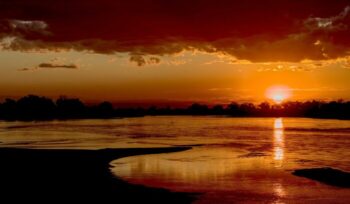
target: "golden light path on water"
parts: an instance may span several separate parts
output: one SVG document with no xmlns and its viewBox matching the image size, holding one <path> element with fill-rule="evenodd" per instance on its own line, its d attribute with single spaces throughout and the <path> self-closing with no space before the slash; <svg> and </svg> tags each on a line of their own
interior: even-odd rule
<svg viewBox="0 0 350 204">
<path fill-rule="evenodd" d="M 283 161 L 284 155 L 284 137 L 283 122 L 282 118 L 277 118 L 276 120 L 275 118 L 274 125 L 273 135 L 274 143 L 273 141 L 274 147 L 274 159 L 277 161 L 281 161 L 276 164 L 279 166 L 281 166 Z"/>
<path fill-rule="evenodd" d="M 281 167 L 283 163 L 285 149 L 284 148 L 284 134 L 283 119 L 281 118 L 276 118 L 274 122 L 273 137 L 274 143 L 273 141 L 274 147 L 274 160 L 276 160 L 275 167 Z M 283 197 L 287 195 L 286 194 L 284 188 L 282 184 L 278 182 L 276 182 L 273 187 L 276 195 L 279 197 Z M 276 204 L 281 202 L 275 202 Z"/>
</svg>

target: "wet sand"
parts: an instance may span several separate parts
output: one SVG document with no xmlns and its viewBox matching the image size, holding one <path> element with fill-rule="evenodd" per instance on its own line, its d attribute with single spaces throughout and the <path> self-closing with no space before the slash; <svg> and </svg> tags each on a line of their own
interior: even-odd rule
<svg viewBox="0 0 350 204">
<path fill-rule="evenodd" d="M 68 203 L 77 202 L 82 203 L 86 202 L 101 203 L 190 203 L 195 200 L 196 195 L 187 193 L 175 192 L 171 192 L 167 190 L 158 188 L 151 188 L 138 185 L 129 184 L 117 178 L 113 177 L 109 169 L 109 162 L 115 159 L 123 157 L 144 154 L 166 153 L 186 150 L 190 147 L 173 147 L 169 148 L 152 148 L 85 150 L 59 150 L 0 148 L 0 190 L 1 198 L 8 203 L 26 202 L 27 203 L 48 203 L 57 202 Z"/>
</svg>

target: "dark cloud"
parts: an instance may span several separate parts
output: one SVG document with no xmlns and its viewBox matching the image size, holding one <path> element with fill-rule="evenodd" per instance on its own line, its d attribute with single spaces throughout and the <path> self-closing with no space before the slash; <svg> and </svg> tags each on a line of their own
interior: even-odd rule
<svg viewBox="0 0 350 204">
<path fill-rule="evenodd" d="M 33 68 L 19 68 L 21 69 L 17 69 L 17 71 L 22 71 L 20 72 L 25 71 L 32 71 L 35 69 Z"/>
<path fill-rule="evenodd" d="M 306 59 L 321 60 L 333 59 L 348 56 L 350 45 L 350 6 L 350 0 L 307 0 L 303 1 L 289 0 L 249 0 L 241 1 L 223 0 L 219 1 L 209 0 L 179 0 L 175 1 L 161 0 L 99 0 L 59 0 L 48 1 L 36 0 L 0 0 L 0 38 L 12 37 L 3 44 L 4 49 L 20 50 L 41 49 L 53 50 L 70 49 L 109 54 L 119 52 L 130 53 L 130 61 L 135 62 L 140 66 L 149 63 L 159 62 L 153 59 L 145 59 L 145 55 L 159 56 L 177 53 L 186 50 L 195 49 L 213 53 L 218 52 L 231 55 L 239 59 L 245 59 L 255 62 L 278 61 L 290 61 L 294 62 Z"/>
<path fill-rule="evenodd" d="M 137 66 L 143 66 L 147 64 L 151 65 L 158 64 L 160 63 L 160 59 L 156 57 L 152 57 L 146 58 L 148 57 L 141 55 L 143 54 L 130 54 L 130 62 L 135 63 L 136 63 Z"/>
<path fill-rule="evenodd" d="M 41 69 L 78 69 L 79 67 L 78 65 L 74 64 L 58 64 L 53 62 L 50 62 L 46 63 L 41 63 L 38 65 L 32 68 L 28 68 L 28 67 L 17 69 L 17 71 L 35 71 Z M 53 61 L 55 61 L 54 59 Z"/>
<path fill-rule="evenodd" d="M 131 55 L 130 58 L 130 62 L 134 62 L 135 63 L 139 66 L 144 66 L 146 63 L 146 61 L 142 55 Z"/>
<path fill-rule="evenodd" d="M 62 64 L 58 64 L 46 63 L 42 63 L 38 65 L 38 68 L 59 68 L 74 69 L 78 69 L 78 66 L 74 64 L 66 64 L 68 65 Z"/>
</svg>

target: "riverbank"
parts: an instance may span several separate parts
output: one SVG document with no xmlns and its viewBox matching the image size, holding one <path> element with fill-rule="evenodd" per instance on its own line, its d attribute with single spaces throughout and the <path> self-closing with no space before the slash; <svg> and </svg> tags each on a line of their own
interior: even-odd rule
<svg viewBox="0 0 350 204">
<path fill-rule="evenodd" d="M 109 162 L 122 157 L 145 154 L 150 154 L 174 152 L 190 149 L 189 147 L 171 147 L 169 148 L 141 148 L 119 149 L 87 150 L 64 150 L 32 149 L 0 148 L 0 161 L 1 165 L 0 172 L 0 186 L 2 200 L 10 203 L 25 202 L 36 203 L 69 202 L 120 203 L 191 203 L 196 197 L 192 194 L 175 192 L 171 192 L 164 189 L 154 188 L 150 188 L 138 185 L 132 185 L 112 176 L 109 170 Z"/>
</svg>

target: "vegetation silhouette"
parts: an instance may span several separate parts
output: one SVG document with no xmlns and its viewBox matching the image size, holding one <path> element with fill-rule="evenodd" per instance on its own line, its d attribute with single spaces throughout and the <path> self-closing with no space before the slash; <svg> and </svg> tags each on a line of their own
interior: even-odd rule
<svg viewBox="0 0 350 204">
<path fill-rule="evenodd" d="M 5 120 L 39 120 L 62 119 L 102 118 L 129 117 L 136 117 L 150 115 L 218 115 L 234 117 L 300 117 L 323 118 L 350 119 L 350 102 L 341 100 L 328 102 L 315 100 L 302 102 L 296 101 L 290 101 L 279 104 L 271 104 L 267 102 L 263 102 L 259 104 L 247 103 L 241 103 L 233 102 L 227 105 L 218 105 L 210 106 L 203 104 L 195 103 L 186 108 L 159 107 L 153 106 L 146 108 L 139 107 L 131 108 L 123 108 L 113 107 L 112 103 L 105 101 L 99 104 L 88 106 L 79 99 L 75 98 L 60 97 L 55 101 L 49 98 L 33 95 L 28 95 L 17 100 L 11 99 L 5 99 L 0 105 L 0 119 Z"/>
</svg>

